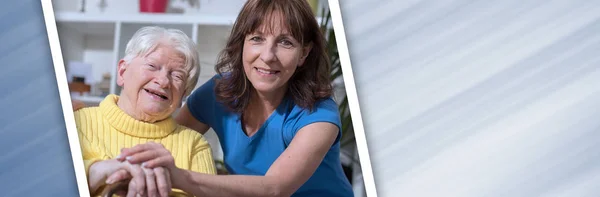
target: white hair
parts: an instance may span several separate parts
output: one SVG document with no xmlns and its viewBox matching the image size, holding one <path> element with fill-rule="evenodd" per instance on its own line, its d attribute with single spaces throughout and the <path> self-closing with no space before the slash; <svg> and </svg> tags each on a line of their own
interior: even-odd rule
<svg viewBox="0 0 600 197">
<path fill-rule="evenodd" d="M 147 26 L 149 27 L 144 27 L 138 30 L 127 44 L 125 51 L 125 55 L 123 59 L 128 64 L 133 58 L 137 57 L 144 56 L 151 52 L 160 44 L 166 44 L 172 47 L 186 58 L 184 67 L 188 74 L 184 97 L 190 94 L 195 87 L 200 73 L 198 52 L 195 44 L 185 33 L 180 30 L 174 29 L 167 29 L 155 26 Z"/>
</svg>

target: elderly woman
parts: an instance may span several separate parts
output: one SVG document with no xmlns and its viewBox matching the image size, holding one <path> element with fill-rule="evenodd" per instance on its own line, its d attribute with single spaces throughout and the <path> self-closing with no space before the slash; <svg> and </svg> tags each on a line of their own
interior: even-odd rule
<svg viewBox="0 0 600 197">
<path fill-rule="evenodd" d="M 123 158 L 132 163 L 145 162 L 148 167 L 166 167 L 170 172 L 173 185 L 197 196 L 353 196 L 350 184 L 343 172 L 339 158 L 341 130 L 338 106 L 332 99 L 332 86 L 329 78 L 330 66 L 325 50 L 323 35 L 306 0 L 248 0 L 242 9 L 234 25 L 229 39 L 216 67 L 219 74 L 195 91 L 175 119 L 180 123 L 202 133 L 212 127 L 218 136 L 223 148 L 226 167 L 233 175 L 209 175 L 182 169 L 172 162 L 172 155 L 162 147 L 151 144 L 144 144 L 122 151 Z"/>
<path fill-rule="evenodd" d="M 118 75 L 117 82 L 122 88 L 120 96 L 110 95 L 103 100 L 98 107 L 83 108 L 75 112 L 75 117 L 82 148 L 83 156 L 90 189 L 92 195 L 97 195 L 106 182 L 110 183 L 115 181 L 107 180 L 108 176 L 120 170 L 128 172 L 127 176 L 134 177 L 129 184 L 127 196 L 131 196 L 160 193 L 162 197 L 169 195 L 171 179 L 168 171 L 158 168 L 149 169 L 142 166 L 116 160 L 122 148 L 135 146 L 136 144 L 149 143 L 159 146 L 173 153 L 174 167 L 204 174 L 216 174 L 210 146 L 201 134 L 183 126 L 178 125 L 171 116 L 174 111 L 181 106 L 183 98 L 189 94 L 195 86 L 199 75 L 198 56 L 195 44 L 182 32 L 178 30 L 155 27 L 144 27 L 136 32 L 127 45 L 124 58 L 118 62 Z M 174 190 L 171 195 L 186 195 L 182 191 Z"/>
</svg>

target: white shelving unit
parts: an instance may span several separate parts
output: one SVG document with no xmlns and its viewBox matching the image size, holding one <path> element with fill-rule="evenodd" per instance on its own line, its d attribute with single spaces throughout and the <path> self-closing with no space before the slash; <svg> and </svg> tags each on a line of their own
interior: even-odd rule
<svg viewBox="0 0 600 197">
<path fill-rule="evenodd" d="M 174 28 L 182 30 L 196 42 L 200 54 L 201 72 L 198 84 L 202 84 L 215 74 L 214 69 L 218 53 L 223 49 L 236 16 L 199 15 L 167 14 L 148 14 L 144 13 L 124 14 L 88 14 L 76 12 L 60 11 L 55 15 L 66 68 L 68 72 L 70 62 L 80 62 L 91 64 L 94 81 L 90 84 L 94 90 L 95 84 L 99 82 L 104 74 L 110 74 L 110 87 L 109 94 L 120 94 L 120 89 L 116 84 L 116 77 L 117 63 L 124 55 L 125 46 L 134 33 L 141 27 L 153 25 L 168 28 Z M 81 96 L 73 95 L 74 99 L 80 100 L 89 105 L 97 105 L 107 93 L 100 95 L 94 95 L 95 91 L 89 95 Z"/>
</svg>

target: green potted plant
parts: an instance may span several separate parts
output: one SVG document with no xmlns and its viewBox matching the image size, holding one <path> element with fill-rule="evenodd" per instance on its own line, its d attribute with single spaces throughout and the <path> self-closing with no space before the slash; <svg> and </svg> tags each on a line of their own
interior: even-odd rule
<svg viewBox="0 0 600 197">
<path fill-rule="evenodd" d="M 351 116 L 349 108 L 348 98 L 346 94 L 341 95 L 334 95 L 338 104 L 342 127 L 342 136 L 340 144 L 341 153 L 347 158 L 351 160 L 351 164 L 344 165 L 348 177 L 352 182 L 352 176 L 353 166 L 360 164 L 355 155 L 356 144 Z M 334 29 L 332 28 L 331 21 L 331 12 L 327 9 L 323 8 L 321 11 L 321 29 L 326 39 L 326 50 L 329 56 L 331 67 L 330 78 L 334 86 L 334 90 L 338 89 L 345 93 L 345 89 L 344 84 L 339 82 L 343 81 L 342 70 Z"/>
</svg>

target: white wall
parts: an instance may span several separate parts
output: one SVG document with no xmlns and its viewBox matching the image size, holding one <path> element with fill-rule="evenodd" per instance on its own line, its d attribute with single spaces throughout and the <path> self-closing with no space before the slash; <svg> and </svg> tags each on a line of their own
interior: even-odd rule
<svg viewBox="0 0 600 197">
<path fill-rule="evenodd" d="M 99 82 L 102 80 L 102 76 L 106 73 L 110 73 L 115 64 L 113 53 L 113 37 L 107 37 L 85 36 L 85 49 L 83 52 L 83 62 L 92 64 L 93 78 L 95 82 Z"/>
</svg>

